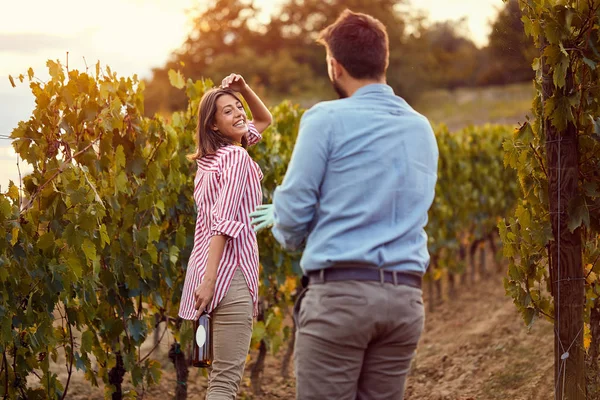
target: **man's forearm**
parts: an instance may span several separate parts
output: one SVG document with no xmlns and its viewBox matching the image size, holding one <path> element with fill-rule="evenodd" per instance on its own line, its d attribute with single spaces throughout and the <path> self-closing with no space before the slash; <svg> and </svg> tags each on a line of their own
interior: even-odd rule
<svg viewBox="0 0 600 400">
<path fill-rule="evenodd" d="M 296 250 L 302 246 L 308 235 L 314 220 L 320 193 L 320 187 L 324 179 L 329 152 L 329 141 L 331 118 L 329 112 L 321 110 L 318 106 L 311 109 L 304 114 L 301 121 L 298 135 L 286 175 L 281 185 L 277 187 L 273 195 L 275 222 L 272 232 L 277 240 L 285 247 L 291 250 Z"/>
<path fill-rule="evenodd" d="M 296 251 L 301 249 L 304 247 L 306 238 L 306 233 L 296 233 L 292 231 L 286 229 L 281 226 L 275 223 L 272 229 L 273 236 L 282 247 L 289 251 Z"/>
</svg>

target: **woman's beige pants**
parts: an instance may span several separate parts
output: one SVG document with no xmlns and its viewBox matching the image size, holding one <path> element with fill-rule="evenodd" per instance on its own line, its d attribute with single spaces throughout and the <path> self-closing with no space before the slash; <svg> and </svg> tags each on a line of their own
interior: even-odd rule
<svg viewBox="0 0 600 400">
<path fill-rule="evenodd" d="M 226 295 L 212 313 L 213 333 L 213 364 L 209 376 L 209 385 L 206 400 L 228 400 L 235 399 L 240 385 L 251 340 L 253 319 L 253 306 L 252 299 L 241 269 L 238 267 L 233 277 L 231 285 Z"/>
</svg>

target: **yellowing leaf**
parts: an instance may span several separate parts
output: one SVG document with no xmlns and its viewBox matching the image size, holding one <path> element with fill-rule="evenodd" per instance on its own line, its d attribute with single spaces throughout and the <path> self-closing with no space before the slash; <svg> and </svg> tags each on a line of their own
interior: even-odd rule
<svg viewBox="0 0 600 400">
<path fill-rule="evenodd" d="M 106 226 L 103 223 L 100 227 L 100 233 L 101 239 L 104 244 L 110 244 L 110 239 L 108 235 Z"/>
<path fill-rule="evenodd" d="M 0 197 L 0 217 L 4 218 L 9 216 L 12 210 L 11 204 L 10 203 L 4 196 Z"/>
<path fill-rule="evenodd" d="M 564 87 L 566 80 L 567 70 L 569 66 L 569 61 L 568 57 L 562 57 L 560 62 L 555 67 L 553 77 L 553 81 L 555 86 L 559 88 Z"/>
<path fill-rule="evenodd" d="M 12 185 L 9 185 L 8 196 L 12 199 L 16 201 L 19 199 L 19 189 L 14 184 L 10 184 Z"/>
<path fill-rule="evenodd" d="M 179 72 L 181 71 L 176 71 L 172 69 L 171 68 L 168 72 L 168 74 L 169 80 L 172 86 L 176 87 L 178 89 L 182 89 L 185 85 L 185 81 L 183 75 Z"/>
<path fill-rule="evenodd" d="M 90 352 L 92 349 L 93 342 L 94 336 L 95 336 L 93 332 L 89 330 L 87 330 L 82 334 L 81 339 L 81 345 L 80 347 L 82 352 L 85 353 Z"/>
<path fill-rule="evenodd" d="M 49 72 L 50 76 L 54 79 L 58 79 L 65 76 L 62 73 L 62 66 L 58 63 L 54 61 L 50 60 L 48 60 L 46 64 L 49 70 Z"/>
<path fill-rule="evenodd" d="M 254 326 L 252 334 L 252 340 L 254 343 L 258 343 L 264 338 L 266 334 L 266 330 L 264 322 L 260 321 L 258 321 Z"/>
<path fill-rule="evenodd" d="M 115 182 L 117 191 L 121 192 L 125 192 L 127 189 L 127 184 L 128 182 L 127 177 L 124 171 L 121 171 L 117 177 L 116 176 Z"/>
<path fill-rule="evenodd" d="M 583 341 L 584 347 L 586 351 L 590 349 L 589 348 L 591 343 L 591 332 L 589 324 L 585 323 L 584 326 L 584 330 Z"/>
<path fill-rule="evenodd" d="M 158 261 L 158 253 L 156 248 L 155 245 L 151 244 L 149 244 L 146 250 L 148 250 L 147 251 L 151 258 L 152 262 L 156 264 Z"/>
<path fill-rule="evenodd" d="M 53 232 L 47 232 L 39 237 L 37 245 L 40 249 L 45 250 L 46 250 L 51 247 L 54 243 L 54 239 L 55 239 Z"/>
<path fill-rule="evenodd" d="M 115 154 L 115 164 L 117 168 L 117 171 L 120 171 L 122 167 L 123 168 L 125 167 L 126 163 L 125 155 L 123 146 L 122 145 L 118 145 Z"/>
<path fill-rule="evenodd" d="M 291 276 L 287 276 L 285 282 L 280 286 L 280 290 L 281 292 L 290 294 L 294 292 L 296 290 L 297 282 L 296 278 Z"/>
<path fill-rule="evenodd" d="M 149 228 L 148 238 L 149 242 L 158 242 L 160 238 L 160 230 L 158 226 L 156 225 L 150 225 Z"/>
<path fill-rule="evenodd" d="M 18 241 L 19 229 L 18 227 L 13 227 L 12 231 L 12 235 L 11 240 L 10 242 L 13 247 L 17 242 Z"/>
<path fill-rule="evenodd" d="M 66 262 L 67 266 L 70 271 L 75 275 L 76 279 L 80 279 L 82 277 L 83 273 L 83 266 L 82 266 L 80 258 L 78 257 L 74 254 L 71 254 L 67 257 Z"/>
<path fill-rule="evenodd" d="M 86 238 L 83 243 L 82 245 L 82 249 L 88 261 L 94 261 L 96 258 L 96 248 L 94 244 L 90 240 Z"/>
<path fill-rule="evenodd" d="M 154 360 L 151 360 L 148 362 L 149 366 L 149 375 L 152 379 L 152 383 L 157 383 L 159 382 L 162 375 L 161 365 L 158 361 Z"/>
<path fill-rule="evenodd" d="M 155 205 L 162 213 L 163 215 L 165 212 L 165 205 L 163 201 L 159 199 L 156 203 Z"/>
</svg>

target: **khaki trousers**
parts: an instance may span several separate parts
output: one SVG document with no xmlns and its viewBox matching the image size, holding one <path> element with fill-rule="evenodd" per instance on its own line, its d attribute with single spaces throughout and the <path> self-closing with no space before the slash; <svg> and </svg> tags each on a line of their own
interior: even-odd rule
<svg viewBox="0 0 600 400">
<path fill-rule="evenodd" d="M 235 399 L 241 382 L 252 335 L 253 314 L 253 304 L 249 290 L 241 269 L 237 268 L 232 279 L 231 285 L 226 295 L 212 313 L 213 335 L 213 364 L 209 374 L 209 382 L 206 400 L 228 400 Z"/>
<path fill-rule="evenodd" d="M 297 400 L 402 400 L 404 396 L 405 382 L 424 324 L 424 310 L 421 289 L 388 283 L 361 281 L 338 281 L 310 285 L 299 299 L 295 311 L 297 326 L 294 358 L 297 381 Z"/>
</svg>

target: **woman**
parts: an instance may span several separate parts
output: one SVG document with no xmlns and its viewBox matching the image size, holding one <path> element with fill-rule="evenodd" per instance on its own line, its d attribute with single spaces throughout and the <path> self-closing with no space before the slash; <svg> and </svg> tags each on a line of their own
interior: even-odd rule
<svg viewBox="0 0 600 400">
<path fill-rule="evenodd" d="M 221 87 L 208 91 L 202 98 L 199 109 L 197 133 L 197 151 L 188 158 L 197 162 L 198 169 L 195 179 L 194 198 L 198 209 L 193 250 L 190 257 L 184 284 L 179 314 L 181 318 L 192 320 L 198 318 L 203 311 L 211 314 L 213 327 L 213 364 L 210 372 L 207 399 L 234 399 L 240 384 L 251 339 L 253 318 L 257 313 L 258 277 L 258 251 L 256 235 L 251 226 L 248 214 L 261 204 L 262 196 L 260 181 L 263 176 L 259 167 L 246 152 L 246 147 L 257 143 L 261 138 L 261 134 L 272 122 L 271 114 L 260 99 L 245 82 L 242 76 L 232 73 L 222 81 Z M 248 121 L 243 105 L 235 92 L 239 92 L 245 99 L 253 115 L 253 121 Z"/>
</svg>

